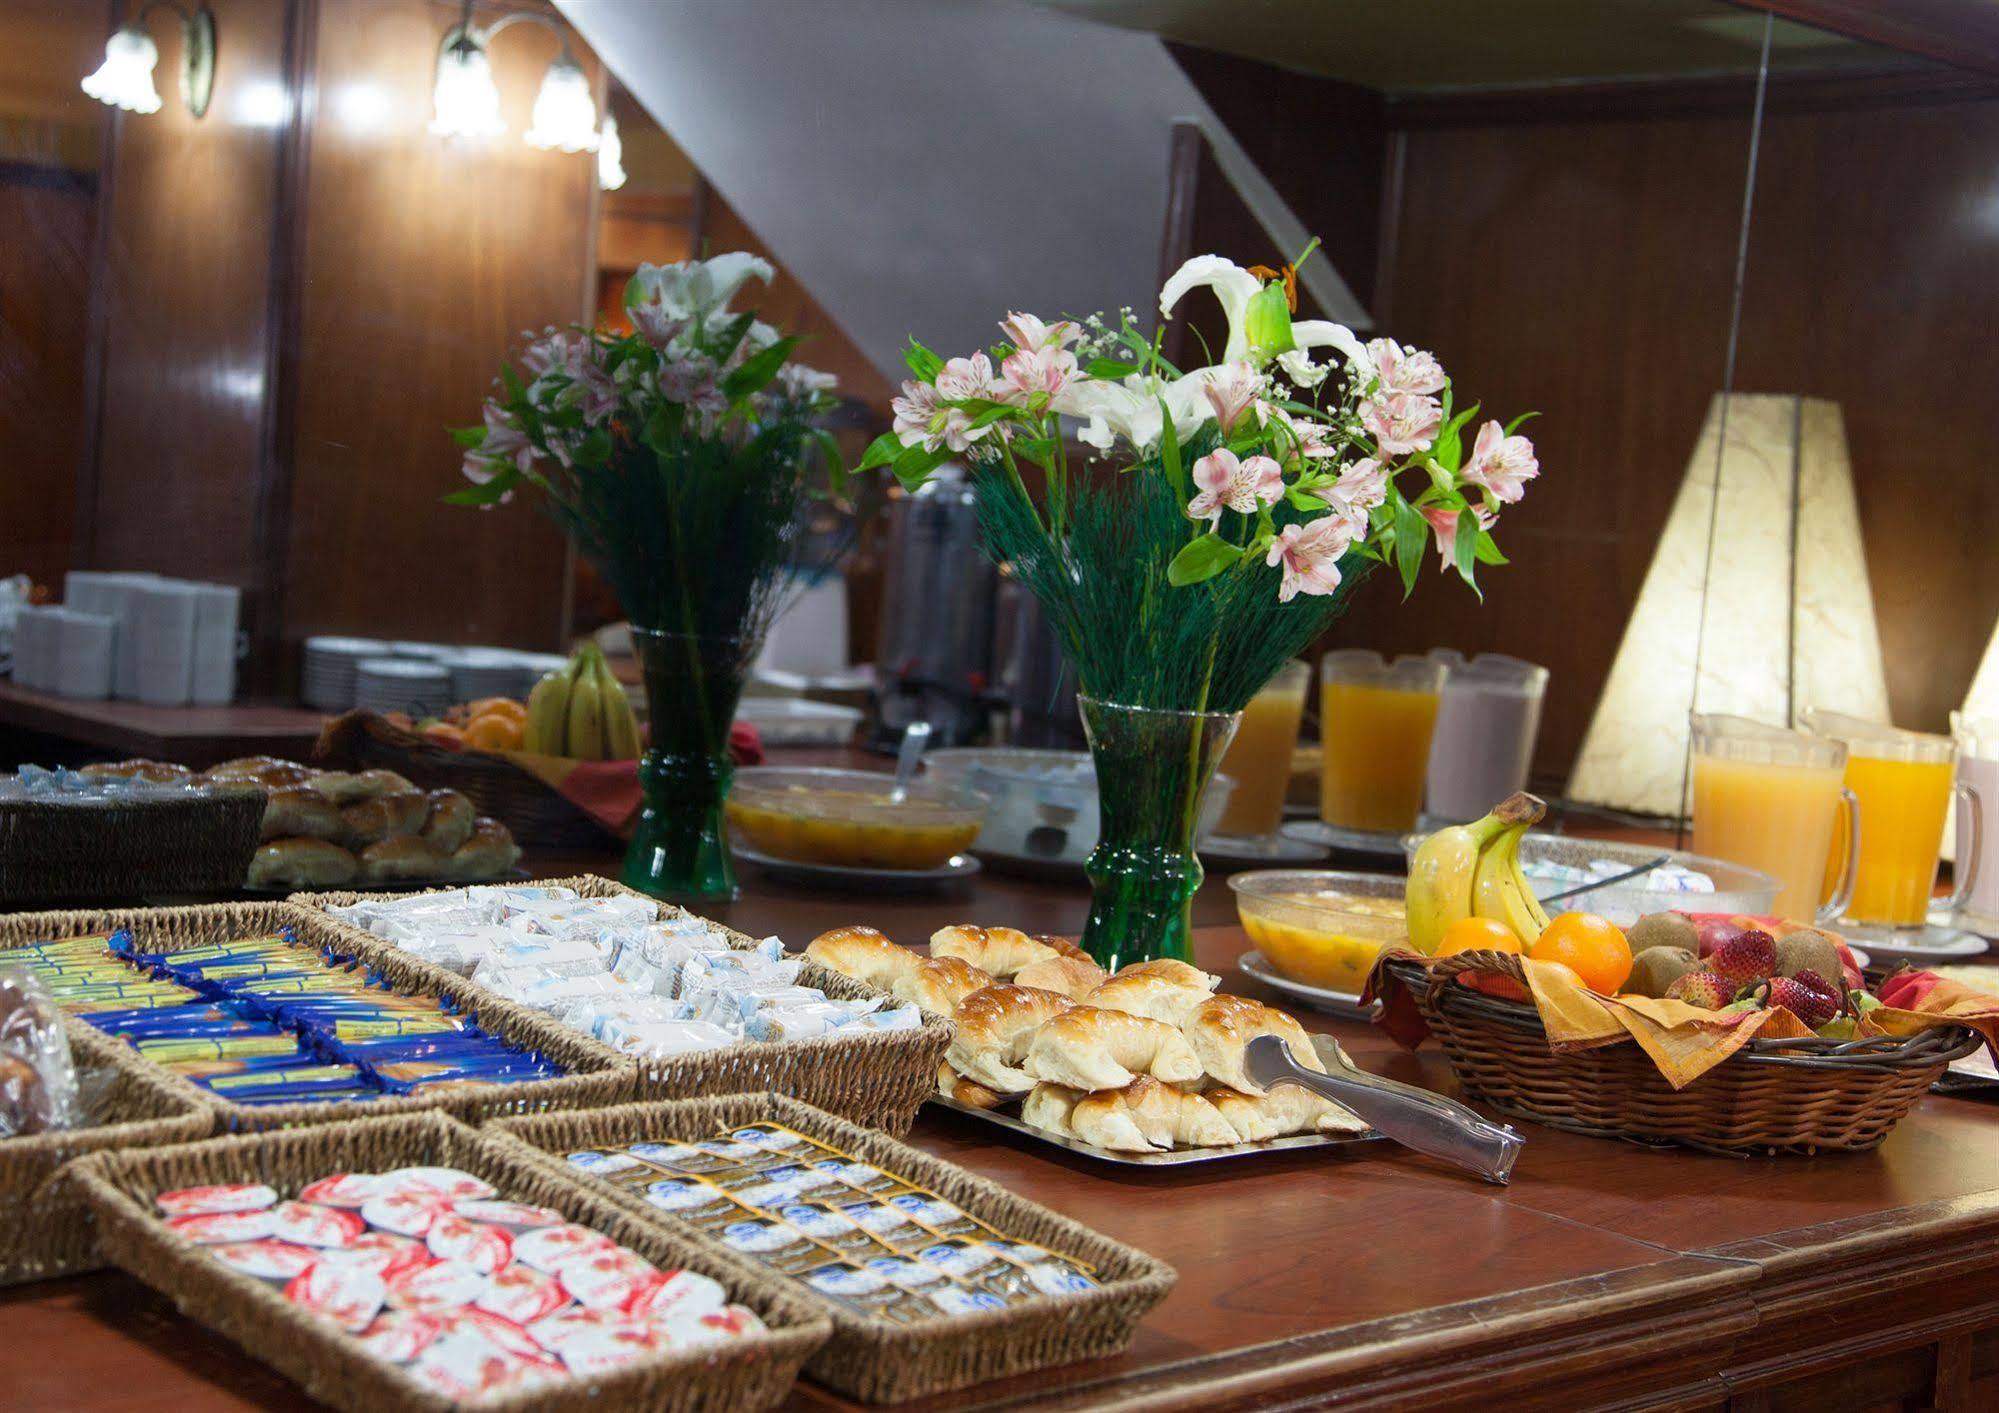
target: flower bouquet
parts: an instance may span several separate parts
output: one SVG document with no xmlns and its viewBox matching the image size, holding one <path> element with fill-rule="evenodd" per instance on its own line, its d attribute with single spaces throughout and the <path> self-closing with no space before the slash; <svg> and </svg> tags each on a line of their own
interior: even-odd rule
<svg viewBox="0 0 1999 1413">
<path fill-rule="evenodd" d="M 733 252 L 704 261 L 640 267 L 625 292 L 633 333 L 550 329 L 524 349 L 520 368 L 502 367 L 502 396 L 487 400 L 483 425 L 457 432 L 471 485 L 445 498 L 457 504 L 492 506 L 527 482 L 615 592 L 630 620 L 650 708 L 651 742 L 638 768 L 643 802 L 622 879 L 658 897 L 732 898 L 735 888 L 722 812 L 732 773 L 727 736 L 747 672 L 782 602 L 814 447 L 820 449 L 838 488 L 842 474 L 838 448 L 813 419 L 830 405 L 831 376 L 788 362 L 796 341 L 728 305 L 750 277 L 770 281 L 774 269 L 757 257 Z"/>
<path fill-rule="evenodd" d="M 892 430 L 869 447 L 860 467 L 887 466 L 910 488 L 951 458 L 970 462 L 988 554 L 1006 563 L 1040 603 L 1075 670 L 1103 808 L 1100 840 L 1086 867 L 1094 891 L 1083 943 L 1106 968 L 1153 956 L 1187 957 L 1189 907 L 1203 875 L 1191 842 L 1198 803 L 1246 703 L 1281 667 L 1327 630 L 1362 571 L 1386 563 L 1412 588 L 1428 545 L 1476 591 L 1476 566 L 1505 564 L 1491 534 L 1498 515 L 1539 472 L 1531 444 L 1510 424 L 1486 420 L 1466 442 L 1480 408 L 1456 406 L 1451 382 L 1433 355 L 1380 338 L 1367 343 L 1330 321 L 1294 321 L 1296 270 L 1245 269 L 1212 254 L 1187 261 L 1160 292 L 1162 320 L 1196 287 L 1213 289 L 1229 321 L 1220 361 L 1188 373 L 1172 367 L 1130 317 L 1053 322 L 1015 312 L 1000 324 L 1006 343 L 947 360 L 912 340 Z M 1069 430 L 1109 466 L 1071 465 Z"/>
</svg>

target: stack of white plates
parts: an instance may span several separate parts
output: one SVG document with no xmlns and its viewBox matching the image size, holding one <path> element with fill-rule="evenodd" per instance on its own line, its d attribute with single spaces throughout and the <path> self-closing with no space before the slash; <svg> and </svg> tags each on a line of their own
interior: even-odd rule
<svg viewBox="0 0 1999 1413">
<path fill-rule="evenodd" d="M 567 665 L 568 660 L 564 655 L 515 651 L 512 655 L 516 663 L 515 685 L 511 695 L 524 700 L 542 677 L 551 672 L 558 671 Z"/>
<path fill-rule="evenodd" d="M 356 670 L 354 707 L 378 713 L 401 711 L 417 718 L 440 715 L 454 702 L 451 670 L 441 664 L 400 658 L 369 658 L 359 661 Z"/>
<path fill-rule="evenodd" d="M 518 660 L 521 655 L 504 649 L 474 647 L 454 650 L 437 661 L 451 673 L 453 701 L 468 702 L 490 697 L 516 697 L 525 695 L 517 690 L 523 670 Z"/>
<path fill-rule="evenodd" d="M 316 709 L 336 712 L 348 710 L 355 705 L 357 668 L 360 661 L 390 656 L 391 644 L 373 639 L 330 636 L 318 636 L 305 640 L 302 691 L 303 701 Z"/>
</svg>

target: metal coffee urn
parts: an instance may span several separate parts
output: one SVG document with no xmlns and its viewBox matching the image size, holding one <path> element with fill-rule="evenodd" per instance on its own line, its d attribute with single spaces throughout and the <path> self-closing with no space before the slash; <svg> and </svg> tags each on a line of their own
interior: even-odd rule
<svg viewBox="0 0 1999 1413">
<path fill-rule="evenodd" d="M 974 494 L 960 467 L 947 464 L 914 493 L 895 498 L 890 508 L 877 683 L 879 706 L 875 743 L 893 748 L 910 722 L 927 719 L 933 726 L 933 747 L 965 745 L 983 737 L 992 703 L 990 692 L 997 574 L 980 549 Z"/>
</svg>

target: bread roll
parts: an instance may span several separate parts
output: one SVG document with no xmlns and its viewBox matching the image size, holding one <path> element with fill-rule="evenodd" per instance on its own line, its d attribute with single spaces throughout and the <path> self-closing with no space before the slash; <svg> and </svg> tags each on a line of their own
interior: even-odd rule
<svg viewBox="0 0 1999 1413">
<path fill-rule="evenodd" d="M 1216 991 L 1220 983 L 1220 978 L 1179 960 L 1164 958 L 1128 964 L 1116 973 L 1116 978 L 1133 977 L 1151 977 L 1184 987 L 1201 990 L 1210 994 Z"/>
<path fill-rule="evenodd" d="M 1074 1003 L 1055 993 L 1000 983 L 983 987 L 961 1000 L 952 1016 L 954 1035 L 945 1057 L 959 1073 L 991 1089 L 1005 1094 L 1026 1093 L 1036 1082 L 1018 1067 L 1034 1032 L 1048 1020 L 1070 1009 Z"/>
<path fill-rule="evenodd" d="M 1122 1088 L 1143 1073 L 1171 1082 L 1190 1082 L 1201 1077 L 1202 1065 L 1179 1031 L 1160 1022 L 1120 1012 L 1079 1005 L 1047 1022 L 1034 1035 L 1021 1066 L 1032 1078 L 1090 1091 Z"/>
<path fill-rule="evenodd" d="M 387 794 L 411 790 L 416 787 L 410 781 L 396 772 L 384 769 L 373 769 L 355 773 L 321 771 L 313 773 L 308 782 L 312 788 L 337 805 L 344 806 Z"/>
<path fill-rule="evenodd" d="M 957 957 L 1001 979 L 1009 978 L 1029 964 L 1059 956 L 1055 949 L 1013 928 L 1003 927 L 988 928 L 969 924 L 958 924 L 939 929 L 930 939 L 931 957 Z"/>
<path fill-rule="evenodd" d="M 129 759 L 121 762 L 93 764 L 81 767 L 77 773 L 89 779 L 101 781 L 137 779 L 155 783 L 185 782 L 193 779 L 193 773 L 185 765 L 141 759 Z"/>
<path fill-rule="evenodd" d="M 1077 958 L 1094 962 L 1094 958 L 1076 942 L 1065 937 L 1050 935 L 1038 935 L 1033 939 L 1048 946 L 1063 956 Z"/>
<path fill-rule="evenodd" d="M 1356 1133 L 1366 1132 L 1368 1125 L 1343 1107 L 1295 1085 L 1280 1085 L 1261 1095 L 1249 1095 L 1226 1087 L 1208 1090 L 1204 1096 L 1244 1143 L 1309 1132 Z"/>
<path fill-rule="evenodd" d="M 515 867 L 522 852 L 507 827 L 488 817 L 479 817 L 468 840 L 449 855 L 443 877 L 451 881 L 474 882 L 498 878 Z"/>
<path fill-rule="evenodd" d="M 350 845 L 359 849 L 385 839 L 414 835 L 420 831 L 429 816 L 429 801 L 423 793 L 411 789 L 393 792 L 361 800 L 343 807 L 341 812 Z"/>
<path fill-rule="evenodd" d="M 444 878 L 448 867 L 448 858 L 419 836 L 404 836 L 377 842 L 361 850 L 358 856 L 359 876 L 363 881 L 428 881 Z"/>
<path fill-rule="evenodd" d="M 939 1016 L 951 1017 L 959 1003 L 972 993 L 992 984 L 994 977 L 957 957 L 920 959 L 911 970 L 896 981 L 890 988 L 896 999 L 912 1003 Z"/>
<path fill-rule="evenodd" d="M 346 835 L 346 826 L 338 807 L 305 786 L 287 786 L 267 790 L 260 837 L 267 841 L 278 838 L 307 837 L 339 843 Z"/>
<path fill-rule="evenodd" d="M 1184 985 L 1155 973 L 1140 973 L 1126 970 L 1106 981 L 1082 999 L 1084 1004 L 1154 1019 L 1178 1028 L 1195 1009 L 1210 998 L 1209 990 L 1201 987 Z"/>
<path fill-rule="evenodd" d="M 1109 1147 L 1095 1135 L 1121 1131 L 1127 1119 L 1154 1148 L 1233 1146 L 1239 1139 L 1235 1130 L 1205 1097 L 1141 1076 L 1121 1090 L 1088 1095 L 1079 1100 L 1070 1118 L 1072 1128 L 1081 1140 Z"/>
<path fill-rule="evenodd" d="M 897 944 L 874 928 L 856 925 L 833 929 L 819 935 L 804 950 L 808 958 L 854 980 L 885 990 L 893 990 L 896 983 L 911 974 L 922 959 L 920 955 Z"/>
<path fill-rule="evenodd" d="M 1014 984 L 1039 990 L 1055 992 L 1074 1000 L 1081 1000 L 1107 979 L 1107 973 L 1087 956 L 1058 955 L 1023 967 L 1013 978 Z"/>
<path fill-rule="evenodd" d="M 359 868 L 355 856 L 345 848 L 327 841 L 310 838 L 287 838 L 264 843 L 253 856 L 246 880 L 248 886 L 259 888 L 326 888 L 343 887 L 355 880 Z"/>
<path fill-rule="evenodd" d="M 1105 1110 L 1093 1127 L 1093 1136 L 1085 1140 L 1073 1127 L 1072 1120 L 1079 1103 L 1092 1096 L 1086 1091 L 1050 1083 L 1039 1083 L 1022 1103 L 1021 1118 L 1026 1124 L 1059 1136 L 1088 1142 L 1111 1151 L 1144 1153 L 1158 1151 L 1139 1129 L 1134 1118 L 1115 1109 Z"/>
<path fill-rule="evenodd" d="M 1265 1092 L 1244 1071 L 1243 1052 L 1249 1040 L 1268 1033 L 1282 1038 L 1300 1066 L 1323 1073 L 1325 1068 L 1303 1027 L 1290 1015 L 1251 999 L 1233 995 L 1214 996 L 1195 1009 L 1181 1028 L 1205 1072 L 1226 1086 L 1257 1096 Z"/>
<path fill-rule="evenodd" d="M 960 1075 L 945 1061 L 939 1061 L 937 1075 L 938 1094 L 970 1108 L 985 1110 L 995 1108 L 1006 1101 L 1006 1096 L 998 1093 Z"/>
<path fill-rule="evenodd" d="M 208 769 L 198 778 L 209 783 L 247 782 L 273 788 L 307 784 L 313 773 L 305 766 L 267 756 L 256 756 L 226 761 Z"/>
<path fill-rule="evenodd" d="M 421 838 L 440 854 L 448 855 L 466 843 L 470 838 L 477 819 L 476 809 L 465 795 L 454 790 L 439 789 L 428 792 L 429 813 L 421 832 Z"/>
</svg>

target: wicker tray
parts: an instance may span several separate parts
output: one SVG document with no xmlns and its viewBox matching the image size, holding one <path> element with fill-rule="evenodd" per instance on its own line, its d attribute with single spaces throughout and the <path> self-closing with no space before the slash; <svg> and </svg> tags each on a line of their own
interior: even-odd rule
<svg viewBox="0 0 1999 1413">
<path fill-rule="evenodd" d="M 259 789 L 235 789 L 150 798 L 53 802 L 36 800 L 0 800 L 0 905 L 98 902 L 156 894 L 228 894 L 240 887 L 257 848 L 266 799 Z"/>
<path fill-rule="evenodd" d="M 506 1198 L 551 1207 L 623 1244 L 662 1267 L 689 1269 L 714 1277 L 769 1325 L 769 1333 L 644 1361 L 598 1379 L 569 1381 L 479 1403 L 481 1410 L 727 1410 L 769 1408 L 783 1398 L 803 1361 L 828 1335 L 828 1321 L 774 1280 L 713 1259 L 706 1249 L 657 1224 L 643 1222 L 569 1177 L 442 1116 L 433 1114 L 323 1126 L 280 1134 L 231 1137 L 137 1152 L 97 1154 L 72 1165 L 71 1177 L 97 1215 L 102 1246 L 108 1258 L 172 1299 L 180 1310 L 225 1335 L 327 1404 L 361 1413 L 390 1409 L 444 1410 L 455 1406 L 394 1366 L 377 1360 L 331 1323 L 288 1302 L 266 1283 L 231 1270 L 156 1218 L 153 1199 L 158 1192 L 199 1184 L 263 1181 L 289 1197 L 309 1182 L 336 1171 L 378 1171 L 406 1165 L 447 1165 L 482 1176 Z"/>
<path fill-rule="evenodd" d="M 1007 1235 L 1096 1265 L 1102 1290 L 1082 1295 L 1031 1301 L 1008 1310 L 901 1325 L 865 1318 L 797 1281 L 775 1277 L 832 1320 L 833 1337 L 805 1366 L 810 1377 L 868 1403 L 886 1403 L 945 1392 L 1034 1370 L 1114 1354 L 1127 1347 L 1140 1320 L 1167 1295 L 1177 1278 L 1173 1268 L 951 1164 L 776 1093 L 702 1100 L 633 1104 L 579 1114 L 554 1114 L 495 1121 L 487 1131 L 520 1142 L 554 1170 L 576 1173 L 562 1158 L 569 1152 L 649 1140 L 695 1140 L 760 1120 L 778 1122 L 930 1190 Z M 655 1209 L 638 1197 L 593 1177 L 583 1178 L 610 1200 L 727 1258 L 766 1269 L 688 1224 Z"/>
<path fill-rule="evenodd" d="M 1675 1091 L 1635 1042 L 1554 1053 L 1534 1006 L 1491 996 L 1453 982 L 1460 972 L 1485 969 L 1525 981 L 1517 958 L 1501 952 L 1467 952 L 1430 961 L 1397 957 L 1383 963 L 1409 990 L 1468 1097 L 1489 1103 L 1504 1114 L 1591 1136 L 1680 1145 L 1733 1155 L 1873 1149 L 1954 1060 L 1982 1043 L 1967 1027 L 1942 1027 L 1911 1037 L 1842 1042 L 1815 1038 L 1752 1041 L 1688 1086 Z"/>
<path fill-rule="evenodd" d="M 93 1270 L 99 1265 L 92 1215 L 60 1170 L 73 1157 L 105 1149 L 125 1150 L 183 1142 L 207 1136 L 215 1122 L 213 1111 L 166 1083 L 161 1073 L 131 1050 L 70 1016 L 63 1019 L 76 1069 L 92 1100 L 89 1127 L 0 1140 L 0 1286 Z"/>
<path fill-rule="evenodd" d="M 355 734 L 354 752 L 361 766 L 392 769 L 423 789 L 453 789 L 467 796 L 479 812 L 504 823 L 522 845 L 546 849 L 589 850 L 614 846 L 618 839 L 578 806 L 539 779 L 504 758 L 470 751 L 460 753 L 429 745 L 404 745 L 387 741 L 365 730 Z"/>
<path fill-rule="evenodd" d="M 937 1069 L 953 1033 L 948 1022 L 926 1014 L 920 1030 L 833 1035 L 800 1042 L 748 1042 L 683 1056 L 638 1061 L 638 1098 L 680 1099 L 768 1091 L 789 1095 L 862 1125 L 899 1135 L 908 1131 L 921 1104 L 934 1091 Z M 800 981 L 838 999 L 870 999 L 884 994 L 807 959 Z M 585 897 L 646 896 L 620 883 L 593 875 L 537 880 L 541 885 L 570 887 Z M 390 893 L 296 893 L 292 902 L 317 909 L 390 898 Z M 709 921 L 739 949 L 755 946 L 755 939 Z M 328 923 L 379 948 L 391 945 L 329 917 Z M 688 916 L 684 909 L 658 903 L 662 917 Z"/>
<path fill-rule="evenodd" d="M 567 1072 L 557 1079 L 449 1088 L 438 1093 L 385 1097 L 357 1107 L 355 1102 L 310 1102 L 252 1105 L 237 1104 L 157 1066 L 145 1066 L 169 1089 L 206 1107 L 225 1133 L 323 1123 L 440 1109 L 475 1122 L 502 1114 L 616 1103 L 635 1097 L 633 1062 L 606 1046 L 366 935 L 288 902 L 207 905 L 176 908 L 27 913 L 0 916 L 0 962 L 8 949 L 43 941 L 130 928 L 142 948 L 177 950 L 294 928 L 299 942 L 355 955 L 381 971 L 399 991 L 436 995 L 477 1016 L 483 1029 L 543 1053 Z"/>
</svg>

